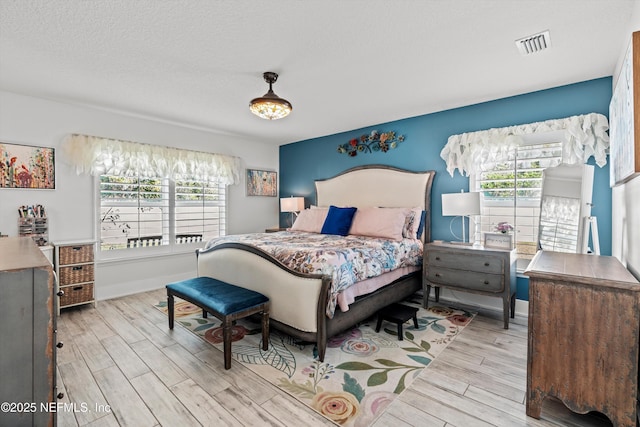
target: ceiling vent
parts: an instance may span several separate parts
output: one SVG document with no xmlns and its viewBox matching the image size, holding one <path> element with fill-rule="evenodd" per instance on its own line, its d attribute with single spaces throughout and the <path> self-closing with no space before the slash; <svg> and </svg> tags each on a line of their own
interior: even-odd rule
<svg viewBox="0 0 640 427">
<path fill-rule="evenodd" d="M 538 52 L 548 49 L 551 45 L 549 30 L 543 32 L 526 37 L 515 41 L 517 47 L 519 51 L 522 55 L 527 55 Z"/>
</svg>

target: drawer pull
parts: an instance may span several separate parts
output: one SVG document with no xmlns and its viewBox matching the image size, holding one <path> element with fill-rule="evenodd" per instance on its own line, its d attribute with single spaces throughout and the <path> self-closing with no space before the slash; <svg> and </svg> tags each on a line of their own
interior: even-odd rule
<svg viewBox="0 0 640 427">
<path fill-rule="evenodd" d="M 439 261 L 442 259 L 438 256 L 437 256 L 434 258 L 438 261 Z"/>
<path fill-rule="evenodd" d="M 57 348 L 62 348 L 64 344 L 62 343 L 64 342 L 58 342 L 56 345 Z"/>
<path fill-rule="evenodd" d="M 490 282 L 487 280 L 485 280 L 484 283 L 486 285 L 488 285 Z"/>
<path fill-rule="evenodd" d="M 436 273 L 435 276 L 436 277 L 441 277 L 441 274 L 440 273 Z"/>
<path fill-rule="evenodd" d="M 76 246 L 72 248 L 72 250 L 77 251 L 83 250 L 82 249 L 82 247 L 80 246 Z"/>
<path fill-rule="evenodd" d="M 490 263 L 489 262 L 485 262 L 484 265 L 484 266 L 488 266 L 486 267 L 490 266 Z"/>
<path fill-rule="evenodd" d="M 57 395 L 58 400 L 59 399 L 62 399 L 64 397 L 64 393 L 63 392 L 59 392 Z"/>
<path fill-rule="evenodd" d="M 76 286 L 71 289 L 74 291 L 78 291 L 83 289 L 83 286 Z"/>
<path fill-rule="evenodd" d="M 57 292 L 57 296 L 61 297 L 65 295 L 63 294 L 65 294 L 63 290 L 61 290 Z"/>
<path fill-rule="evenodd" d="M 83 266 L 76 266 L 72 267 L 72 269 L 73 271 L 77 271 L 82 270 Z"/>
</svg>

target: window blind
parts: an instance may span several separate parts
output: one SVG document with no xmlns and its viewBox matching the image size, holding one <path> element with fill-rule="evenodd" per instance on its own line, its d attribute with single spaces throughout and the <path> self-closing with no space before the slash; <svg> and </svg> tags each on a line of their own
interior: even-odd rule
<svg viewBox="0 0 640 427">
<path fill-rule="evenodd" d="M 507 222 L 514 227 L 514 237 L 519 258 L 525 260 L 531 259 L 538 246 L 538 238 L 542 182 L 542 173 L 546 168 L 559 165 L 562 160 L 562 144 L 558 142 L 520 145 L 516 146 L 508 153 L 505 160 L 496 163 L 491 169 L 475 174 L 475 185 L 476 191 L 482 192 L 480 228 L 481 232 L 495 232 L 496 225 L 501 222 Z"/>
<path fill-rule="evenodd" d="M 175 189 L 175 224 L 176 244 L 188 243 L 197 237 L 188 237 L 178 238 L 182 236 L 200 236 L 199 240 L 207 241 L 212 238 L 225 235 L 226 225 L 226 186 L 214 181 L 185 180 L 176 182 Z"/>
<path fill-rule="evenodd" d="M 212 238 L 226 235 L 226 185 L 217 180 L 185 180 L 175 181 L 164 178 L 149 178 L 102 175 L 100 179 L 100 224 L 101 250 L 109 251 L 132 248 L 181 245 L 206 241 Z"/>
<path fill-rule="evenodd" d="M 169 219 L 168 180 L 156 178 L 127 177 L 103 175 L 100 178 L 100 214 L 101 236 L 101 249 L 106 250 L 120 249 L 140 246 L 139 239 L 143 237 L 156 237 L 155 241 L 148 238 L 144 245 L 155 246 L 168 244 L 168 229 Z"/>
</svg>

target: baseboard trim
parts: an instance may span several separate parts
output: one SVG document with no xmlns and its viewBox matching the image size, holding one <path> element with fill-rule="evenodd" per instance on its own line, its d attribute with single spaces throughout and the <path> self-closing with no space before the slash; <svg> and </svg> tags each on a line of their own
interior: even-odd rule
<svg viewBox="0 0 640 427">
<path fill-rule="evenodd" d="M 501 316 L 503 311 L 502 304 L 502 299 L 497 297 L 491 297 L 450 290 L 442 288 L 440 295 L 440 303 L 444 302 L 460 306 L 471 311 L 484 311 Z M 528 319 L 528 310 L 529 302 L 517 299 L 515 306 L 515 315 L 521 318 Z M 432 292 L 430 301 L 434 301 Z"/>
</svg>

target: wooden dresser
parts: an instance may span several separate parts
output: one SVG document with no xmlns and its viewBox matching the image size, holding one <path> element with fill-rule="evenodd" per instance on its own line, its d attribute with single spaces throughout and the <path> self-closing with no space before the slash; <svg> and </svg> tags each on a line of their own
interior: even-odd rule
<svg viewBox="0 0 640 427">
<path fill-rule="evenodd" d="M 579 413 L 597 411 L 606 415 L 615 426 L 636 427 L 640 325 L 640 284 L 617 259 L 613 257 L 540 251 L 534 258 L 525 273 L 530 278 L 529 293 L 527 390 L 526 413 L 539 419 L 543 400 L 550 395 L 560 399 L 569 409 Z"/>
<path fill-rule="evenodd" d="M 55 401 L 56 355 L 56 322 L 55 309 L 57 297 L 54 293 L 54 276 L 52 266 L 33 240 L 28 237 L 0 238 L 0 342 L 2 347 L 0 351 L 0 401 L 4 405 L 0 415 L 0 425 L 5 426 L 55 426 L 55 411 L 47 410 L 47 405 Z"/>
</svg>

